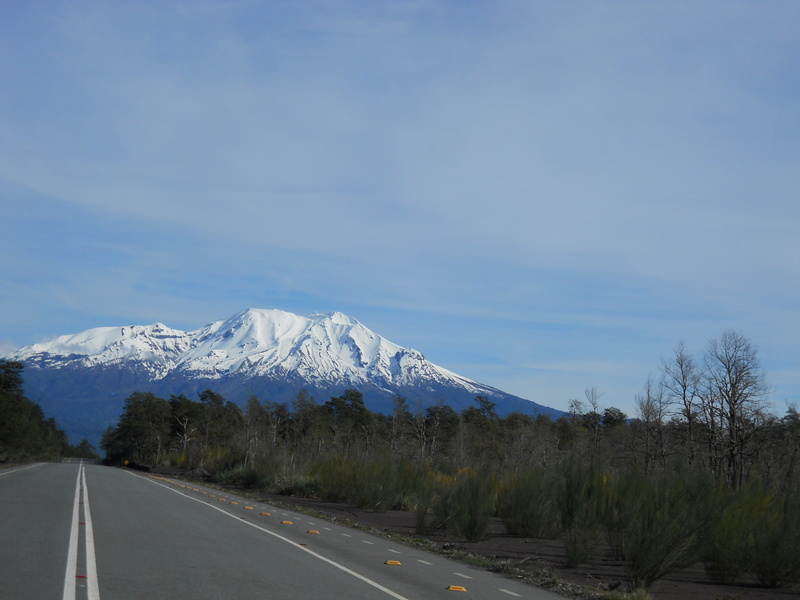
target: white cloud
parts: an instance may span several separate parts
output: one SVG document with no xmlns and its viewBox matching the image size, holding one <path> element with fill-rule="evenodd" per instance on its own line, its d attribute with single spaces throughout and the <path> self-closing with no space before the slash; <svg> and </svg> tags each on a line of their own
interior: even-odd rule
<svg viewBox="0 0 800 600">
<path fill-rule="evenodd" d="M 24 283 L 15 315 L 29 314 L 22 296 L 53 297 L 61 309 L 156 320 L 207 320 L 276 298 L 299 305 L 341 303 L 386 313 L 386 319 L 446 315 L 593 327 L 591 337 L 624 330 L 623 344 L 641 347 L 701 329 L 715 335 L 728 326 L 753 323 L 753 335 L 797 337 L 799 283 L 795 223 L 800 221 L 797 92 L 790 83 L 799 44 L 792 26 L 799 9 L 787 4 L 730 3 L 723 9 L 704 5 L 475 3 L 419 2 L 364 7 L 363 3 L 169 3 L 162 5 L 78 2 L 60 5 L 43 19 L 23 7 L 10 11 L 3 33 L 0 115 L 0 179 L 19 198 L 66 206 L 64 218 L 84 222 L 72 236 L 47 225 L 71 250 L 46 243 L 0 273 L 5 281 L 27 267 L 47 276 L 42 284 Z M 515 335 L 497 324 L 482 342 L 501 355 Z M 6 238 L 32 248 L 30 231 L 15 227 Z M 441 335 L 458 339 L 457 326 Z M 527 380 L 508 371 L 504 380 Z"/>
</svg>

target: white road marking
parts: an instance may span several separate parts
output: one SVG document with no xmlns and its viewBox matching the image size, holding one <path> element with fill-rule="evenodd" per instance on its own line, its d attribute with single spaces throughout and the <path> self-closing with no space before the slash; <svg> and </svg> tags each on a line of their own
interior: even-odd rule
<svg viewBox="0 0 800 600">
<path fill-rule="evenodd" d="M 402 552 L 392 549 L 388 549 L 388 551 L 397 554 L 402 554 Z"/>
<path fill-rule="evenodd" d="M 213 504 L 207 504 L 211 508 L 220 512 L 224 515 L 234 519 L 238 522 L 259 530 L 289 544 L 295 548 L 329 564 L 334 567 L 358 579 L 398 600 L 408 600 L 407 598 L 391 590 L 359 573 L 348 568 L 326 557 L 279 534 L 269 530 L 249 521 L 239 519 L 237 516 L 232 514 Z M 151 483 L 161 486 L 170 491 L 181 495 L 180 493 L 168 486 L 148 478 L 142 478 Z M 185 497 L 190 500 L 206 505 L 202 500 L 191 497 Z M 139 477 L 139 476 L 129 472 L 133 476 Z"/>
<path fill-rule="evenodd" d="M 75 495 L 66 569 L 62 600 L 75 600 L 77 579 L 77 562 L 79 540 L 80 508 L 81 503 L 83 504 L 85 532 L 84 538 L 86 565 L 87 600 L 100 600 L 97 573 L 91 516 L 88 495 L 88 490 L 83 463 L 79 467 Z"/>
<path fill-rule="evenodd" d="M 67 563 L 65 574 L 63 593 L 62 600 L 75 600 L 75 591 L 77 572 L 77 550 L 79 534 L 79 517 L 80 495 L 81 470 L 79 467 L 76 485 L 68 550 Z"/>
<path fill-rule="evenodd" d="M 365 540 L 361 540 L 363 541 L 363 543 L 367 544 L 374 545 L 374 542 Z"/>
<path fill-rule="evenodd" d="M 100 600 L 93 534 L 93 529 L 91 517 L 85 471 L 82 463 L 81 468 L 83 487 L 83 495 L 85 523 L 86 566 L 87 574 L 87 590 L 88 600 Z"/>
<path fill-rule="evenodd" d="M 434 564 L 432 563 L 424 560 L 418 559 L 417 558 L 417 562 L 428 565 L 432 566 Z"/>
<path fill-rule="evenodd" d="M 457 576 L 461 577 L 465 579 L 473 579 L 473 577 L 460 573 L 456 572 L 452 573 Z"/>
<path fill-rule="evenodd" d="M 31 465 L 20 468 L 5 470 L 4 469 L 1 473 L 0 471 L 0 476 L 6 475 L 8 474 L 17 472 L 36 467 L 42 466 L 45 463 L 37 463 Z"/>
<path fill-rule="evenodd" d="M 521 595 L 508 590 L 502 588 L 498 588 L 499 591 L 507 594 L 513 596 L 517 597 L 521 597 Z"/>
<path fill-rule="evenodd" d="M 341 535 L 345 537 L 351 538 L 352 537 L 351 535 L 342 533 Z"/>
</svg>

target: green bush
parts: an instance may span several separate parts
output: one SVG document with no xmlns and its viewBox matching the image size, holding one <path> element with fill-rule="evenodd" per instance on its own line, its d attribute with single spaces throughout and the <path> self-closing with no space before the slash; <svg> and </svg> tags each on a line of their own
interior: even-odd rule
<svg viewBox="0 0 800 600">
<path fill-rule="evenodd" d="M 633 589 L 645 589 L 669 573 L 686 567 L 697 561 L 700 555 L 699 538 L 698 532 L 700 527 L 697 506 L 704 493 L 702 485 L 693 481 L 684 474 L 659 475 L 646 478 L 633 473 L 627 476 L 635 478 L 624 486 L 625 495 L 621 500 L 625 516 L 622 521 L 622 536 L 628 563 L 628 572 Z"/>
<path fill-rule="evenodd" d="M 765 492 L 761 502 L 751 516 L 750 540 L 752 545 L 750 555 L 747 560 L 748 569 L 752 576 L 762 585 L 773 588 L 788 586 L 800 581 L 800 494 L 796 493 L 783 495 L 773 492 Z"/>
<path fill-rule="evenodd" d="M 597 551 L 600 535 L 600 518 L 604 501 L 603 472 L 594 465 L 587 466 L 570 457 L 563 462 L 560 469 L 561 478 L 557 487 L 557 504 L 566 553 L 566 567 L 574 567 L 586 562 Z"/>
<path fill-rule="evenodd" d="M 553 482 L 543 469 L 531 468 L 516 475 L 501 483 L 498 490 L 497 511 L 504 524 L 506 530 L 510 535 L 530 537 L 553 537 L 556 528 L 554 504 Z"/>
<path fill-rule="evenodd" d="M 721 584 L 732 583 L 742 574 L 746 567 L 748 551 L 748 533 L 751 523 L 742 494 L 737 495 L 729 489 L 717 485 L 707 496 L 703 504 L 704 514 L 702 560 L 707 574 L 714 583 Z"/>
<path fill-rule="evenodd" d="M 437 492 L 433 509 L 437 519 L 436 527 L 443 527 L 457 535 L 464 537 L 470 543 L 484 538 L 495 508 L 497 483 L 494 475 L 465 468 L 453 477 L 441 477 L 437 483 Z"/>
</svg>

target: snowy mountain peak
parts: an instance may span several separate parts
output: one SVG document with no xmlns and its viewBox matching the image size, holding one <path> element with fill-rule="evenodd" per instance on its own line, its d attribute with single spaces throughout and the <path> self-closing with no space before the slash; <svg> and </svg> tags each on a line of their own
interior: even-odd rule
<svg viewBox="0 0 800 600">
<path fill-rule="evenodd" d="M 161 379 L 179 371 L 190 377 L 220 378 L 227 376 L 271 376 L 289 373 L 311 382 L 355 386 L 370 383 L 385 387 L 424 374 L 437 380 L 450 379 L 453 374 L 426 361 L 420 353 L 394 344 L 370 330 L 356 320 L 340 312 L 302 317 L 282 310 L 250 308 L 191 332 L 175 330 L 161 323 L 151 325 L 98 328 L 20 349 L 11 357 L 54 367 L 69 365 L 87 367 L 119 364 L 126 361 L 134 361 L 155 379 Z M 475 383 L 457 376 L 461 386 Z"/>
<path fill-rule="evenodd" d="M 280 310 L 251 308 L 188 333 L 162 324 L 96 328 L 19 349 L 3 357 L 24 363 L 26 392 L 67 426 L 70 436 L 98 438 L 105 427 L 118 417 L 125 398 L 134 391 L 152 391 L 166 397 L 179 394 L 195 395 L 208 388 L 243 406 L 250 395 L 277 402 L 290 402 L 301 389 L 322 398 L 354 387 L 363 393 L 369 409 L 391 413 L 393 399 L 401 395 L 413 406 L 429 407 L 443 402 L 460 409 L 473 403 L 478 393 L 498 401 L 498 412 L 553 413 L 554 411 L 461 376 L 429 362 L 420 352 L 390 342 L 347 315 L 337 312 L 304 317 Z"/>
</svg>

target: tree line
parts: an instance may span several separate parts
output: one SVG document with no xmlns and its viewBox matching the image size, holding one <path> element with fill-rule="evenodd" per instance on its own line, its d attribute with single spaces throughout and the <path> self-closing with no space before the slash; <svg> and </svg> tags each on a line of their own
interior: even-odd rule
<svg viewBox="0 0 800 600">
<path fill-rule="evenodd" d="M 473 405 L 459 412 L 444 404 L 425 407 L 397 396 L 391 415 L 368 411 L 361 393 L 353 388 L 319 403 L 302 389 L 289 404 L 251 396 L 242 408 L 208 389 L 195 400 L 182 395 L 164 399 L 147 392 L 136 392 L 127 399 L 118 424 L 105 432 L 101 445 L 109 461 L 180 466 L 221 482 L 280 493 L 351 502 L 373 510 L 398 509 L 413 510 L 419 532 L 447 531 L 473 541 L 485 536 L 490 518 L 501 517 L 509 534 L 563 539 L 569 565 L 576 566 L 603 552 L 627 563 L 632 587 L 646 587 L 673 570 L 702 561 L 713 581 L 756 583 L 768 586 L 792 585 L 800 580 L 800 413 L 791 406 L 782 418 L 768 411 L 768 386 L 754 344 L 739 332 L 728 331 L 710 342 L 698 359 L 680 342 L 635 397 L 636 413 L 631 419 L 618 408 L 602 405 L 602 392 L 595 387 L 586 388 L 583 399 L 570 401 L 569 413 L 558 419 L 514 413 L 501 417 L 489 397 L 477 396 Z"/>
<path fill-rule="evenodd" d="M 56 460 L 66 457 L 87 458 L 99 458 L 98 453 L 85 438 L 76 447 L 69 444 L 66 434 L 54 419 L 46 417 L 41 407 L 35 402 L 25 397 L 23 389 L 23 365 L 17 361 L 0 360 L 0 463 L 13 462 Z"/>
</svg>

